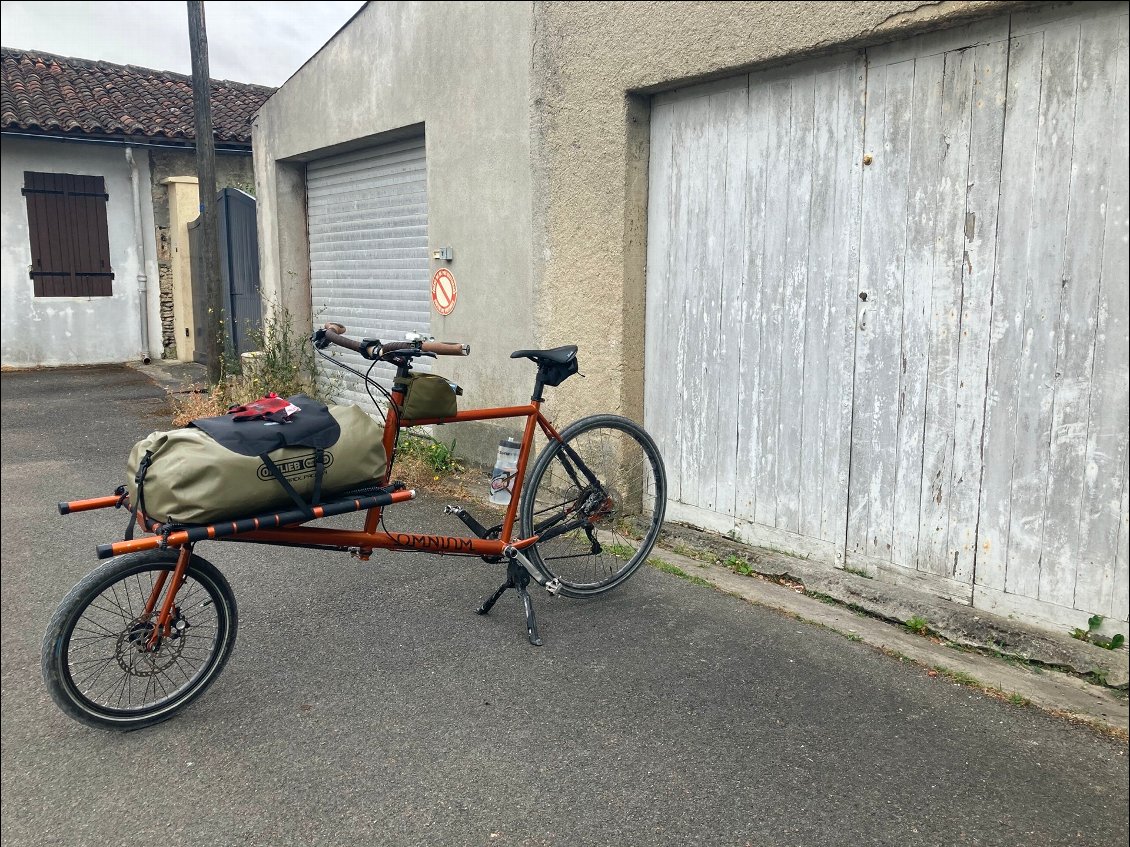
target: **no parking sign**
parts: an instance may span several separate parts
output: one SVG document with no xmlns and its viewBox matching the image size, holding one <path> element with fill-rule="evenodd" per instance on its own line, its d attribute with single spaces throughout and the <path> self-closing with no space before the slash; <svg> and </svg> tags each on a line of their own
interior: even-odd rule
<svg viewBox="0 0 1130 847">
<path fill-rule="evenodd" d="M 450 314 L 455 307 L 457 299 L 457 288 L 456 281 L 452 273 L 447 268 L 440 268 L 433 275 L 431 282 L 431 300 L 436 311 L 445 316 Z"/>
</svg>

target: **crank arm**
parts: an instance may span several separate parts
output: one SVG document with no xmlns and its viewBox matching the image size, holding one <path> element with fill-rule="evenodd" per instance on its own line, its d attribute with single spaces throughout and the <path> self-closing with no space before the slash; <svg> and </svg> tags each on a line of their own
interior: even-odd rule
<svg viewBox="0 0 1130 847">
<path fill-rule="evenodd" d="M 537 567 L 532 564 L 522 551 L 510 546 L 503 551 L 506 557 L 515 561 L 523 567 L 537 584 L 548 589 L 551 583 L 547 580 Z M 556 593 L 554 590 L 550 593 Z"/>
</svg>

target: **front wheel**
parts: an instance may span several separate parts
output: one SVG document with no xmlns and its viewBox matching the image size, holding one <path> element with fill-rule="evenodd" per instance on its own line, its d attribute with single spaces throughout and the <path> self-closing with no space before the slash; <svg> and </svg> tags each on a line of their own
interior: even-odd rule
<svg viewBox="0 0 1130 847">
<path fill-rule="evenodd" d="M 237 631 L 236 601 L 227 580 L 213 565 L 193 554 L 175 598 L 171 632 L 153 641 L 152 636 L 159 609 L 146 613 L 154 598 L 168 590 L 177 559 L 176 553 L 151 551 L 117 557 L 91 572 L 71 590 L 51 619 L 43 642 L 42 665 L 44 680 L 55 703 L 71 717 L 90 726 L 126 730 L 138 729 L 168 719 L 200 695 L 216 678 L 229 657 Z"/>
<path fill-rule="evenodd" d="M 537 535 L 545 537 L 526 551 L 530 559 L 549 580 L 559 580 L 561 594 L 574 598 L 602 594 L 627 580 L 646 559 L 657 540 L 666 506 L 666 480 L 662 460 L 653 439 L 637 424 L 621 416 L 601 415 L 578 420 L 560 433 L 561 441 L 551 441 L 538 457 L 522 494 L 520 525 L 522 537 Z"/>
</svg>

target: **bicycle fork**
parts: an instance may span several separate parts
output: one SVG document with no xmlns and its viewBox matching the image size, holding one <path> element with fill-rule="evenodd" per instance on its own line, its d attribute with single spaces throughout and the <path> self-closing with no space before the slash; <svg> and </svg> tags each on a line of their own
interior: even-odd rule
<svg viewBox="0 0 1130 847">
<path fill-rule="evenodd" d="M 172 573 L 172 579 L 168 580 L 168 572 L 162 571 L 151 591 L 143 611 L 142 620 L 147 621 L 157 612 L 157 616 L 144 648 L 151 652 L 157 649 L 162 638 L 170 636 L 172 632 L 172 617 L 174 609 L 174 599 L 179 589 L 185 580 L 185 574 L 191 559 L 193 548 L 193 544 L 186 544 L 179 549 L 177 562 Z M 162 591 L 167 583 L 169 588 L 161 601 Z M 161 600 L 160 612 L 157 611 L 157 603 Z"/>
</svg>

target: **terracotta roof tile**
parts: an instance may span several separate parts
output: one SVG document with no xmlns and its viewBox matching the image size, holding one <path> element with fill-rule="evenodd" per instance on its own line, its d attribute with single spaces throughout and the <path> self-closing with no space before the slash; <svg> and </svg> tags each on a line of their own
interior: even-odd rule
<svg viewBox="0 0 1130 847">
<path fill-rule="evenodd" d="M 182 74 L 104 62 L 63 57 L 47 53 L 0 48 L 3 69 L 0 78 L 0 128 L 41 132 L 54 135 L 140 136 L 191 141 L 195 138 L 191 78 Z M 210 84 L 215 141 L 232 144 L 251 144 L 250 121 L 256 111 L 276 89 L 264 86 L 213 79 Z"/>
</svg>

